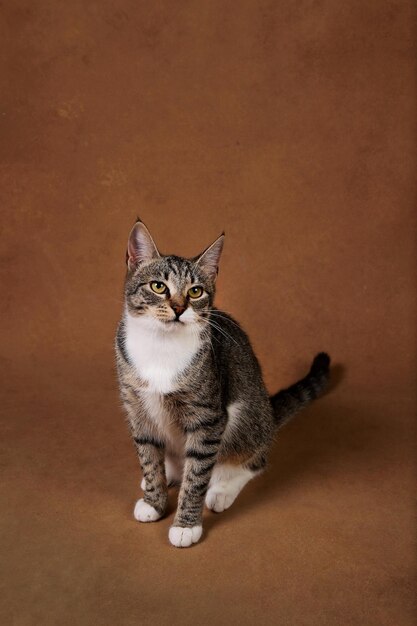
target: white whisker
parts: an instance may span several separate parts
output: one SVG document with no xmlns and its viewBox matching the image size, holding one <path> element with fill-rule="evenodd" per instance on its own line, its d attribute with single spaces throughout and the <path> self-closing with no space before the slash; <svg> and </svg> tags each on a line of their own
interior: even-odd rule
<svg viewBox="0 0 417 626">
<path fill-rule="evenodd" d="M 212 320 L 210 319 L 206 319 L 206 322 L 220 333 L 226 338 L 228 339 L 237 345 L 239 345 L 239 343 L 232 338 L 229 334 L 216 323 Z"/>
</svg>

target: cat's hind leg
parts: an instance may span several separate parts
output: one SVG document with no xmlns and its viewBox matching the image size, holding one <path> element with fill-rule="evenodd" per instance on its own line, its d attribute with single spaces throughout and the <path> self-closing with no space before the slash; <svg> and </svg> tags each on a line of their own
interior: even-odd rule
<svg viewBox="0 0 417 626">
<path fill-rule="evenodd" d="M 252 470 L 242 464 L 220 463 L 215 465 L 211 478 L 205 500 L 205 503 L 208 508 L 216 512 L 221 512 L 229 508 L 245 485 L 254 477 L 261 472 L 259 469 Z"/>
</svg>

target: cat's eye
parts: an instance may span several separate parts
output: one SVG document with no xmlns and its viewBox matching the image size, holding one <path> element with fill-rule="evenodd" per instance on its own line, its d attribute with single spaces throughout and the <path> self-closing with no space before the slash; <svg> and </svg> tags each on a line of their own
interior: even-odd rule
<svg viewBox="0 0 417 626">
<path fill-rule="evenodd" d="M 191 296 L 189 297 L 195 299 L 201 297 L 201 296 L 203 293 L 203 288 L 199 286 L 193 286 L 195 287 L 191 287 L 188 291 L 188 295 Z"/>
<path fill-rule="evenodd" d="M 161 295 L 162 294 L 166 293 L 167 289 L 167 287 L 163 282 L 157 281 L 152 281 L 150 284 L 151 289 L 156 293 Z"/>
</svg>

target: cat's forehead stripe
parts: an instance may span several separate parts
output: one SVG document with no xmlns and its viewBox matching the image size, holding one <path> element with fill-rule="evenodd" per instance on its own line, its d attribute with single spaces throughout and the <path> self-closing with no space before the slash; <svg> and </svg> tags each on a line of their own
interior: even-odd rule
<svg viewBox="0 0 417 626">
<path fill-rule="evenodd" d="M 180 280 L 189 280 L 194 283 L 195 277 L 191 269 L 191 264 L 188 260 L 175 257 L 166 257 L 164 260 L 169 272 L 173 274 Z"/>
<path fill-rule="evenodd" d="M 180 273 L 180 265 L 177 261 L 177 260 L 171 257 L 167 257 L 165 260 L 170 271 L 179 277 Z"/>
</svg>

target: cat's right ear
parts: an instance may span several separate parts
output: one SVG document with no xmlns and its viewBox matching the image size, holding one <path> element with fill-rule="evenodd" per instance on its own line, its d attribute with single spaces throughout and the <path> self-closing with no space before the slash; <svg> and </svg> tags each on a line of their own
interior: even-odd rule
<svg viewBox="0 0 417 626">
<path fill-rule="evenodd" d="M 126 260 L 129 270 L 135 269 L 139 263 L 161 257 L 154 242 L 146 226 L 139 219 L 133 227 L 129 236 L 126 255 Z"/>
<path fill-rule="evenodd" d="M 194 259 L 195 262 L 211 279 L 214 283 L 217 277 L 219 262 L 223 247 L 225 235 L 224 231 L 204 252 Z"/>
</svg>

